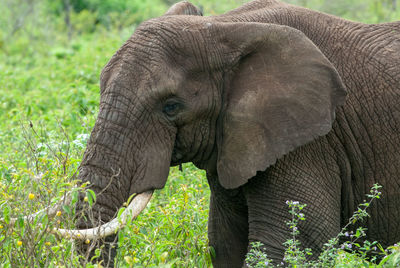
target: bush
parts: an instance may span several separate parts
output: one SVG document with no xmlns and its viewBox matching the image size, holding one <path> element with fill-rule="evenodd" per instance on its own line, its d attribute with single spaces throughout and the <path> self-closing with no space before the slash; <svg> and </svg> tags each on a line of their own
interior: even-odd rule
<svg viewBox="0 0 400 268">
<path fill-rule="evenodd" d="M 108 29 L 115 28 L 121 29 L 127 27 L 138 24 L 144 20 L 161 15 L 168 8 L 162 0 L 132 0 L 128 1 L 124 0 L 69 0 L 69 3 L 72 10 L 71 23 L 74 24 L 79 24 L 79 22 L 73 21 L 83 18 L 90 16 L 90 20 L 85 22 L 90 25 L 91 23 L 100 24 Z M 65 6 L 68 1 L 62 1 L 52 1 L 50 10 L 59 16 L 61 16 L 67 11 Z M 92 15 L 95 19 L 93 20 Z"/>
<path fill-rule="evenodd" d="M 266 254 L 262 252 L 263 244 L 259 242 L 252 242 L 250 251 L 246 256 L 246 265 L 253 268 L 270 267 L 282 267 L 282 266 L 295 267 L 371 267 L 376 260 L 376 256 L 371 258 L 371 253 L 378 254 L 378 248 L 385 257 L 379 262 L 378 267 L 397 267 L 400 263 L 400 248 L 397 244 L 385 250 L 375 241 L 371 242 L 366 240 L 360 242 L 366 235 L 366 228 L 360 227 L 354 232 L 349 230 L 354 224 L 359 222 L 369 216 L 367 210 L 375 199 L 379 199 L 381 194 L 378 190 L 382 187 L 376 183 L 367 195 L 369 199 L 367 202 L 360 204 L 346 225 L 342 229 L 337 236 L 331 239 L 324 245 L 323 250 L 316 261 L 307 261 L 307 256 L 313 255 L 311 249 L 305 248 L 303 250 L 300 242 L 297 237 L 300 233 L 298 227 L 299 221 L 305 221 L 305 215 L 301 212 L 307 204 L 301 204 L 297 201 L 287 201 L 291 218 L 287 223 L 291 233 L 292 237 L 283 244 L 285 247 L 285 253 L 282 262 L 278 264 L 271 262 Z M 339 240 L 347 240 L 340 244 Z"/>
</svg>

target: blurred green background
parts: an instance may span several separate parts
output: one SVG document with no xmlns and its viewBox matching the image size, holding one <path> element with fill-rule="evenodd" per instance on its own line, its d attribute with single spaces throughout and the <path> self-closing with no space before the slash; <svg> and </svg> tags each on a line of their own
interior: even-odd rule
<svg viewBox="0 0 400 268">
<path fill-rule="evenodd" d="M 163 14 L 176 1 L 168 0 L 0 0 L 0 215 L 21 215 L 43 208 L 57 198 L 63 190 L 74 184 L 74 176 L 98 110 L 100 71 L 114 53 L 132 33 L 137 25 L 143 20 Z M 165 189 L 157 192 L 150 206 L 134 224 L 130 224 L 121 234 L 118 262 L 121 266 L 161 266 L 202 267 L 210 265 L 210 251 L 207 246 L 207 222 L 209 189 L 203 172 L 196 169 L 190 164 L 186 164 L 182 173 L 173 167 Z M 71 266 L 78 265 L 72 242 L 58 240 L 43 228 L 36 229 L 22 223 L 15 227 L 10 227 L 0 224 L 0 267 L 14 267 L 58 265 Z M 400 19 L 400 0 L 288 0 L 288 2 L 333 14 L 352 20 L 368 23 L 376 23 Z M 239 6 L 247 1 L 221 0 L 200 0 L 192 2 L 204 10 L 205 15 L 219 14 Z M 39 218 L 42 223 L 58 225 L 68 224 L 72 212 L 66 208 L 63 212 L 64 221 Z"/>
</svg>

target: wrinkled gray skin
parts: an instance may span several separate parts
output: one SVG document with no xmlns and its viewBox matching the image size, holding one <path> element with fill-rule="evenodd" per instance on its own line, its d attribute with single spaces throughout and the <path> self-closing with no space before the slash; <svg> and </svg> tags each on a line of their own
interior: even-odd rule
<svg viewBox="0 0 400 268">
<path fill-rule="evenodd" d="M 301 233 L 299 238 L 303 246 L 313 248 L 315 257 L 327 240 L 337 234 L 374 183 L 383 185 L 382 198 L 375 203 L 366 222 L 368 241 L 378 240 L 384 247 L 400 241 L 400 22 L 370 25 L 347 21 L 336 17 L 272 0 L 257 0 L 220 16 L 202 17 L 201 12 L 188 2 L 177 3 L 163 16 L 143 23 L 111 59 L 102 72 L 100 110 L 80 168 L 80 180 L 91 182 L 91 188 L 97 192 L 103 191 L 94 208 L 96 220 L 109 221 L 129 195 L 153 189 L 162 189 L 166 182 L 170 166 L 191 161 L 198 167 L 206 170 L 211 192 L 209 223 L 209 240 L 216 253 L 213 263 L 215 267 L 241 267 L 250 241 L 262 241 L 269 257 L 278 263 L 282 260 L 284 248 L 281 244 L 291 236 L 285 223 L 289 216 L 285 200 L 296 200 L 309 205 L 305 210 L 307 222 L 300 225 Z M 117 176 L 105 190 L 111 176 L 119 172 Z M 80 221 L 80 228 L 90 224 Z"/>
</svg>

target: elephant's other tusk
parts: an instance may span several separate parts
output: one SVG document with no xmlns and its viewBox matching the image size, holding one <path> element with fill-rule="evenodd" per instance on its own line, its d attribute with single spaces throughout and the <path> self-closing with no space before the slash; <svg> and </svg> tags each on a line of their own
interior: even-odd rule
<svg viewBox="0 0 400 268">
<path fill-rule="evenodd" d="M 58 211 L 62 210 L 63 205 L 68 204 L 72 201 L 72 197 L 71 192 L 69 192 L 56 204 L 52 206 L 49 206 L 39 211 L 29 215 L 21 217 L 22 218 L 10 218 L 9 223 L 9 225 L 14 225 L 18 219 L 22 219 L 24 222 L 28 222 L 29 223 L 33 222 L 36 217 L 41 214 L 45 213 L 49 216 L 55 216 Z M 0 222 L 4 222 L 5 220 L 4 218 L 0 218 Z"/>
<path fill-rule="evenodd" d="M 126 209 L 120 216 L 120 218 L 115 218 L 111 221 L 100 226 L 94 228 L 77 230 L 69 229 L 60 229 L 56 228 L 49 231 L 52 233 L 67 238 L 71 238 L 77 240 L 91 240 L 103 238 L 110 235 L 114 234 L 123 227 L 125 226 L 129 216 L 133 219 L 137 217 L 144 209 L 152 197 L 153 191 L 149 191 L 136 195 L 135 197 Z"/>
</svg>

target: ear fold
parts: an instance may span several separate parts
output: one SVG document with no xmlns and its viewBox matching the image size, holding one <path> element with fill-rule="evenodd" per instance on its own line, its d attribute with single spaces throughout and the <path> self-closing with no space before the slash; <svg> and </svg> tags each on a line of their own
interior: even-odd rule
<svg viewBox="0 0 400 268">
<path fill-rule="evenodd" d="M 201 10 L 194 5 L 187 1 L 182 1 L 180 2 L 179 2 L 170 7 L 169 10 L 163 15 L 192 15 L 203 16 L 203 14 Z"/>
<path fill-rule="evenodd" d="M 226 50 L 224 55 L 234 55 L 225 60 L 231 70 L 225 85 L 225 102 L 218 146 L 217 172 L 221 185 L 227 188 L 236 188 L 245 183 L 259 171 L 263 171 L 269 166 L 275 163 L 277 159 L 291 151 L 329 132 L 335 117 L 335 108 L 344 103 L 346 94 L 344 86 L 337 72 L 333 66 L 316 46 L 301 32 L 289 27 L 276 25 L 255 23 L 223 23 L 215 26 L 220 44 Z"/>
</svg>

